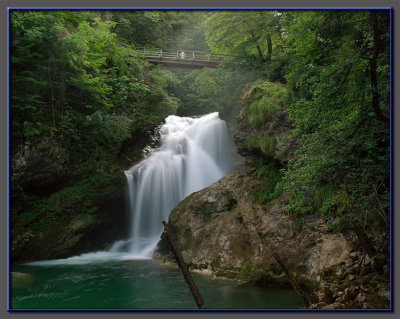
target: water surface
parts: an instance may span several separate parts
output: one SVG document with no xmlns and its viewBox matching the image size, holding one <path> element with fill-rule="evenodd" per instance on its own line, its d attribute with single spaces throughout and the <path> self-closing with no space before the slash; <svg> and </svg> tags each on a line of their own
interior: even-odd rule
<svg viewBox="0 0 400 319">
<path fill-rule="evenodd" d="M 33 276 L 28 280 L 18 279 L 11 279 L 11 309 L 162 309 L 198 309 L 178 268 L 161 265 L 156 261 L 150 260 L 112 260 L 92 262 L 87 261 L 62 263 L 50 263 L 26 265 L 22 264 L 12 264 L 12 271 L 26 273 Z M 265 288 L 249 284 L 240 284 L 230 280 L 218 278 L 203 274 L 193 273 L 192 276 L 196 283 L 208 309 L 294 309 L 304 307 L 302 300 L 293 290 L 277 288 Z"/>
</svg>

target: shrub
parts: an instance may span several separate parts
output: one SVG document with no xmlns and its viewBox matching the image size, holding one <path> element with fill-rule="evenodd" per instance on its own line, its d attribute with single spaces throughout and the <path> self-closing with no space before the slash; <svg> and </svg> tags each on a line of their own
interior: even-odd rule
<svg viewBox="0 0 400 319">
<path fill-rule="evenodd" d="M 276 142 L 276 138 L 272 136 L 261 136 L 259 142 L 260 147 L 262 152 L 267 155 L 271 156 L 274 154 Z"/>
<path fill-rule="evenodd" d="M 244 106 L 244 111 L 249 120 L 250 124 L 255 128 L 259 129 L 264 128 L 268 128 L 269 126 L 268 122 L 272 121 L 272 115 L 278 110 L 282 109 L 288 100 L 288 91 L 281 83 L 274 83 L 267 81 L 258 81 L 249 89 L 244 94 L 242 98 L 242 102 Z"/>
</svg>

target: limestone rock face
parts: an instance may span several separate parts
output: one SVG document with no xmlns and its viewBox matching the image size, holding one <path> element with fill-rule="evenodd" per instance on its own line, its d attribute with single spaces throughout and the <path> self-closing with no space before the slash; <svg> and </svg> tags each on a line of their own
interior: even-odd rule
<svg viewBox="0 0 400 319">
<path fill-rule="evenodd" d="M 247 173 L 251 173 L 253 166 L 251 156 L 254 155 L 263 157 L 270 161 L 277 162 L 282 166 L 286 166 L 290 159 L 294 158 L 294 152 L 299 148 L 300 144 L 298 140 L 294 138 L 287 138 L 291 132 L 291 128 L 290 123 L 282 111 L 276 111 L 272 116 L 270 122 L 267 123 L 263 129 L 257 129 L 251 126 L 251 125 L 243 110 L 242 110 L 237 118 L 237 130 L 234 135 L 234 140 L 238 150 L 238 153 L 245 158 L 245 168 Z M 264 152 L 258 142 L 260 138 L 267 137 L 272 137 L 275 142 L 274 149 L 270 152 Z"/>
<path fill-rule="evenodd" d="M 28 144 L 20 147 L 18 151 L 14 152 L 11 156 L 11 176 L 12 180 L 11 187 L 15 185 L 20 185 L 27 192 L 35 194 L 46 194 L 50 193 L 54 190 L 63 178 L 66 173 L 63 159 L 60 156 L 61 153 L 58 146 L 50 141 L 44 141 L 42 150 L 31 146 Z M 18 193 L 17 191 L 13 191 L 12 194 Z"/>
<path fill-rule="evenodd" d="M 286 200 L 285 195 L 271 201 L 263 206 L 253 199 L 252 188 L 257 186 L 257 181 L 241 173 L 233 172 L 213 184 L 207 188 L 192 194 L 182 201 L 171 213 L 169 221 L 169 226 L 185 261 L 194 268 L 209 268 L 214 274 L 258 282 L 265 284 L 287 284 L 285 276 L 272 254 L 277 252 L 285 264 L 301 282 L 309 284 L 318 282 L 320 274 L 342 263 L 348 257 L 352 250 L 346 239 L 341 234 L 329 234 L 323 222 L 318 220 L 311 220 L 305 221 L 306 227 L 311 231 L 303 231 L 298 222 L 283 212 L 282 208 Z"/>
</svg>

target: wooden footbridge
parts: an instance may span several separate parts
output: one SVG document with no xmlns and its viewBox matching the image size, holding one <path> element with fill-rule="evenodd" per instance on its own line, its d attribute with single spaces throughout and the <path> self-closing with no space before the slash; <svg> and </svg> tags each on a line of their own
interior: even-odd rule
<svg viewBox="0 0 400 319">
<path fill-rule="evenodd" d="M 225 59 L 225 55 L 215 54 L 204 52 L 181 50 L 176 50 L 172 51 L 170 50 L 143 48 L 137 48 L 136 50 L 143 55 L 148 62 L 156 64 L 163 64 L 169 66 L 175 67 L 196 68 L 210 67 L 215 68 Z"/>
</svg>

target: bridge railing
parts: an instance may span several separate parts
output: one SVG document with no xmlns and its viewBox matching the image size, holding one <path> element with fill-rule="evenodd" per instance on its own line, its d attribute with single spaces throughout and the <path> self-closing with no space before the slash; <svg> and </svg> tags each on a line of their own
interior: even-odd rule
<svg viewBox="0 0 400 319">
<path fill-rule="evenodd" d="M 137 52 L 138 52 L 144 55 L 144 57 L 152 58 L 167 59 L 171 59 L 188 61 L 209 62 L 222 62 L 225 58 L 225 56 L 220 54 L 214 54 L 207 52 L 194 51 L 184 50 L 174 50 L 174 51 L 155 48 L 150 48 L 142 47 L 140 48 L 136 48 Z"/>
</svg>

